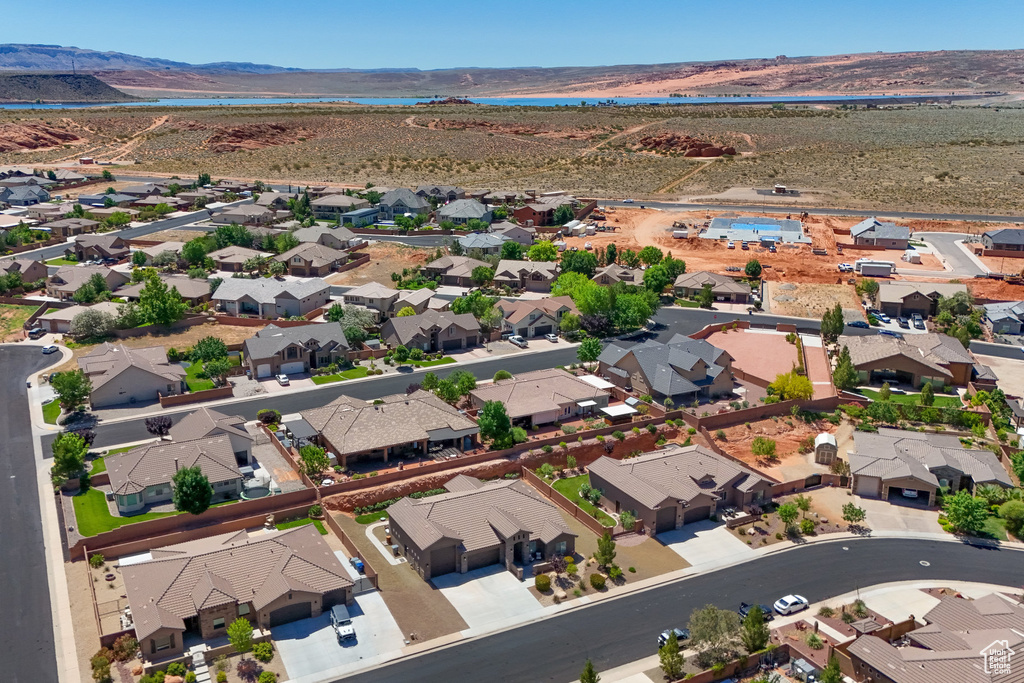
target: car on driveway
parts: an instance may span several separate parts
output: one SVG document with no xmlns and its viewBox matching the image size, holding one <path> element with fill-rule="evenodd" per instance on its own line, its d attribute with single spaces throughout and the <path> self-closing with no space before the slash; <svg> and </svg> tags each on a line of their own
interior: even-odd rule
<svg viewBox="0 0 1024 683">
<path fill-rule="evenodd" d="M 846 323 L 847 327 L 852 327 L 856 328 L 869 329 L 870 325 L 866 322 L 857 320 L 859 321 L 854 321 Z"/>
<path fill-rule="evenodd" d="M 339 643 L 348 640 L 356 640 L 356 634 L 346 605 L 336 605 L 331 608 L 330 618 L 332 626 L 335 631 Z"/>
<path fill-rule="evenodd" d="M 890 330 L 884 329 L 878 331 L 878 335 L 884 335 L 893 337 L 899 339 L 903 339 L 903 335 L 901 333 Z"/>
<path fill-rule="evenodd" d="M 875 314 L 877 319 L 884 323 L 891 323 L 891 318 L 887 315 L 883 313 L 879 312 L 879 313 Z"/>
<path fill-rule="evenodd" d="M 922 330 L 926 329 L 924 321 L 920 314 L 913 314 L 912 318 L 914 327 L 917 329 Z"/>
<path fill-rule="evenodd" d="M 528 343 L 526 339 L 519 335 L 513 335 L 509 337 L 509 342 L 521 348 L 528 348 Z"/>
<path fill-rule="evenodd" d="M 45 336 L 46 332 L 43 328 L 37 327 L 30 330 L 28 334 L 29 338 L 34 340 Z"/>
<path fill-rule="evenodd" d="M 556 334 L 550 333 L 545 335 L 545 339 L 550 342 L 555 343 L 559 342 L 558 341 L 558 337 Z"/>
<path fill-rule="evenodd" d="M 46 355 L 52 354 L 58 352 L 58 347 L 55 345 L 47 345 L 42 348 L 42 353 Z"/>
<path fill-rule="evenodd" d="M 909 329 L 910 326 L 909 321 L 907 318 L 901 316 L 896 319 L 898 326 L 902 328 Z"/>
<path fill-rule="evenodd" d="M 672 633 L 674 632 L 677 638 L 677 642 L 681 644 L 690 638 L 690 633 L 689 629 L 673 628 L 675 629 L 666 630 L 661 633 L 658 638 L 658 645 L 659 649 L 667 644 Z"/>
<path fill-rule="evenodd" d="M 290 380 L 286 374 L 281 374 L 276 377 L 278 383 L 282 386 L 290 386 Z"/>
<path fill-rule="evenodd" d="M 742 603 L 737 611 L 741 619 L 742 620 L 746 618 L 755 604 L 749 603 Z M 763 615 L 764 621 L 770 621 L 775 618 L 771 607 L 763 604 L 757 605 L 760 609 Z"/>
<path fill-rule="evenodd" d="M 802 596 L 792 594 L 783 597 L 776 601 L 773 606 L 775 611 L 781 615 L 786 615 L 801 611 L 809 606 L 808 600 Z"/>
</svg>

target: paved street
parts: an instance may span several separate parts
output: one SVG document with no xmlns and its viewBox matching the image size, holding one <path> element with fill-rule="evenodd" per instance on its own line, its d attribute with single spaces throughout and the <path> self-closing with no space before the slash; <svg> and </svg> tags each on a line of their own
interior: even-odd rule
<svg viewBox="0 0 1024 683">
<path fill-rule="evenodd" d="M 960 233 L 934 232 L 933 233 L 915 232 L 913 238 L 921 240 L 931 245 L 952 268 L 952 272 L 944 272 L 938 276 L 953 278 L 960 276 L 984 275 L 986 271 L 965 253 L 956 242 L 965 239 L 971 239 L 971 235 Z M 911 274 L 915 271 L 905 271 Z"/>
<path fill-rule="evenodd" d="M 818 544 L 773 555 L 766 558 L 588 606 L 584 612 L 568 611 L 555 617 L 479 639 L 460 643 L 341 680 L 370 683 L 444 683 L 465 678 L 467 672 L 497 672 L 502 681 L 551 681 L 561 683 L 577 679 L 587 657 L 599 671 L 619 666 L 655 652 L 656 635 L 667 627 L 684 626 L 692 610 L 710 603 L 732 610 L 742 601 L 772 604 L 782 594 L 796 592 L 814 602 L 868 585 L 905 580 L 960 580 L 1018 586 L 1024 556 L 1020 551 L 986 549 L 967 545 L 905 539 L 858 539 Z"/>
<path fill-rule="evenodd" d="M 28 683 L 57 680 L 53 627 L 36 473 L 29 408 L 25 381 L 27 376 L 47 366 L 52 358 L 41 354 L 39 345 L 0 345 L 0 365 L 4 379 L 0 386 L 0 441 L 0 517 L 3 521 L 0 537 L 3 547 L 0 557 L 0 599 L 4 606 L 4 618 L 0 620 L 0 640 L 12 655 L 8 657 L 3 678 L 8 681 Z"/>
</svg>

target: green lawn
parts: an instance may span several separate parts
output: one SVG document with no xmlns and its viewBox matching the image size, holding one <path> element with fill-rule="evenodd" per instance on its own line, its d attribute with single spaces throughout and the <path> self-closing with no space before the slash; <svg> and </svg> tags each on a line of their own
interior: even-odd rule
<svg viewBox="0 0 1024 683">
<path fill-rule="evenodd" d="M 360 515 L 355 518 L 357 523 L 367 525 L 381 520 L 382 517 L 388 520 L 389 514 L 386 510 L 382 511 Z"/>
<path fill-rule="evenodd" d="M 689 308 L 699 308 L 699 304 L 697 302 L 683 299 L 676 299 L 675 303 L 677 306 Z"/>
<path fill-rule="evenodd" d="M 276 530 L 284 530 L 307 525 L 311 523 L 315 526 L 321 535 L 327 535 L 328 532 L 324 524 L 321 520 L 316 520 L 308 518 L 302 518 L 280 523 L 276 525 Z"/>
<path fill-rule="evenodd" d="M 125 525 L 180 514 L 175 512 L 159 513 L 147 513 L 135 515 L 128 517 L 117 517 L 110 514 L 104 493 L 97 489 L 90 489 L 73 497 L 73 502 L 79 534 L 87 537 L 115 529 Z"/>
<path fill-rule="evenodd" d="M 454 363 L 457 361 L 453 358 L 449 357 L 442 357 L 441 359 L 435 360 L 427 360 L 419 361 L 409 360 L 405 363 L 419 367 L 430 367 Z"/>
<path fill-rule="evenodd" d="M 944 407 L 962 407 L 962 402 L 958 396 L 935 395 L 934 400 L 933 407 L 939 408 Z M 915 405 L 919 405 L 919 393 L 912 393 L 906 394 L 892 393 L 890 396 L 890 402 L 904 404 Z M 871 389 L 860 389 L 859 393 L 872 400 L 879 401 L 879 392 Z"/>
<path fill-rule="evenodd" d="M 202 379 L 197 376 L 203 370 L 203 366 L 201 362 L 197 362 L 190 365 L 186 370 L 186 384 L 191 392 L 196 392 L 204 390 L 213 389 L 214 385 L 213 381 L 208 379 Z"/>
<path fill-rule="evenodd" d="M 64 265 L 77 265 L 79 261 L 75 260 L 69 260 L 62 257 L 45 261 L 47 265 L 63 266 Z"/>
<path fill-rule="evenodd" d="M 95 475 L 107 471 L 107 467 L 105 461 L 105 456 L 103 457 L 99 457 L 91 461 L 91 465 L 92 469 L 89 471 L 90 475 Z"/>
<path fill-rule="evenodd" d="M 115 448 L 108 451 L 107 455 L 112 455 L 129 451 L 138 446 L 127 446 L 125 447 Z"/>
<path fill-rule="evenodd" d="M 1003 519 L 991 514 L 986 520 L 984 527 L 977 536 L 1003 541 L 1009 540 Z"/>
<path fill-rule="evenodd" d="M 365 377 L 369 374 L 369 368 L 364 366 L 360 366 L 349 370 L 340 372 L 332 375 L 314 376 L 310 379 L 317 385 L 340 381 Z"/>
<path fill-rule="evenodd" d="M 579 496 L 579 490 L 584 483 L 589 483 L 589 476 L 585 474 L 575 477 L 565 478 L 556 480 L 552 485 L 554 489 L 561 493 L 571 501 L 575 503 L 585 512 L 593 516 L 596 509 L 598 521 L 604 526 L 611 527 L 615 527 L 615 520 L 605 513 L 599 510 L 592 504 Z"/>
<path fill-rule="evenodd" d="M 54 400 L 42 406 L 44 421 L 48 424 L 56 424 L 58 418 L 60 414 L 60 403 L 56 400 Z"/>
</svg>

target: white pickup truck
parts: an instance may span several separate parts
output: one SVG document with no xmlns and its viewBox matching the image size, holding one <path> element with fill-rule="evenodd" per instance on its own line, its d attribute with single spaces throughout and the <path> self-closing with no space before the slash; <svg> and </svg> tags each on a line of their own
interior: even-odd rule
<svg viewBox="0 0 1024 683">
<path fill-rule="evenodd" d="M 356 633 L 352 623 L 351 618 L 345 605 L 336 605 L 331 608 L 331 623 L 336 633 L 337 638 L 340 643 L 346 640 L 356 640 Z"/>
</svg>

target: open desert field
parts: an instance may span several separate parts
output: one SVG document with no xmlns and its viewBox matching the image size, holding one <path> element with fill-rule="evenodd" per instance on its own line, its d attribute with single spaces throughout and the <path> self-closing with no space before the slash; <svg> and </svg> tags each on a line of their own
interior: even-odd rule
<svg viewBox="0 0 1024 683">
<path fill-rule="evenodd" d="M 616 108 L 576 107 L 501 107 L 477 105 L 371 106 L 321 103 L 301 105 L 171 108 L 121 108 L 51 111 L 0 111 L 0 164 L 65 165 L 84 155 L 132 165 L 132 172 L 157 172 L 192 177 L 201 169 L 219 177 L 246 177 L 278 182 L 413 185 L 430 182 L 493 189 L 564 189 L 581 196 L 673 199 L 716 194 L 735 188 L 767 187 L 779 181 L 824 204 L 877 210 L 888 208 L 1003 213 L 1024 210 L 1024 170 L 1020 166 L 1024 108 L 905 105 L 898 108 L 841 110 L 833 106 L 770 107 L 709 105 Z M 684 157 L 688 138 L 736 151 L 736 155 L 708 159 Z"/>
</svg>

